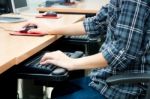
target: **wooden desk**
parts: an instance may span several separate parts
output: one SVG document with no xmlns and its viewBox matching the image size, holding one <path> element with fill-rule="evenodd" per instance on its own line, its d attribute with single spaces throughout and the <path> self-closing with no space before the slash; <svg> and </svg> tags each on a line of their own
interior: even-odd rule
<svg viewBox="0 0 150 99">
<path fill-rule="evenodd" d="M 62 36 L 56 35 L 49 35 L 41 37 L 22 36 L 15 36 L 9 35 L 9 32 L 11 31 L 7 31 L 0 29 L 0 74 L 1 74 L 13 66 L 18 64 L 22 62 L 34 54 L 38 52 L 52 43 L 56 40 Z M 29 16 L 23 16 L 26 18 L 30 20 L 34 20 L 38 22 L 38 21 L 42 21 L 46 23 L 53 28 L 53 26 L 58 26 L 66 24 L 70 24 L 75 22 L 80 19 L 84 17 L 83 15 L 61 15 L 61 18 L 59 19 L 48 19 L 36 18 Z M 0 27 L 9 28 L 9 29 L 13 28 L 22 24 L 24 24 L 24 22 L 20 22 L 22 23 L 0 23 Z"/>
<path fill-rule="evenodd" d="M 109 2 L 109 0 L 82 0 L 78 2 L 76 0 L 76 4 L 71 6 L 64 6 L 64 7 L 62 6 L 58 7 L 60 6 L 45 7 L 40 7 L 36 9 L 40 12 L 51 11 L 55 11 L 61 13 L 68 13 L 83 14 L 93 14 L 97 13 L 98 10 L 103 6 Z"/>
</svg>

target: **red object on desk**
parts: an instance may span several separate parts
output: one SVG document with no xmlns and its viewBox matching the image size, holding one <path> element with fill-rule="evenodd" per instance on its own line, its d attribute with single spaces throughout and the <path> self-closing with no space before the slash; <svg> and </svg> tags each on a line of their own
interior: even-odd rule
<svg viewBox="0 0 150 99">
<path fill-rule="evenodd" d="M 31 29 L 37 29 L 39 27 L 36 25 L 28 25 L 26 26 L 21 29 L 14 31 L 13 31 L 9 34 L 13 35 L 24 36 L 42 36 L 47 35 L 40 32 L 27 32 Z"/>
<path fill-rule="evenodd" d="M 26 32 L 14 31 L 16 32 L 12 32 L 8 33 L 11 35 L 22 36 L 44 36 L 46 34 L 35 32 L 28 33 Z"/>
<path fill-rule="evenodd" d="M 60 18 L 60 14 L 59 16 L 56 12 L 52 11 L 48 11 L 42 14 L 37 15 L 36 18 L 47 18 L 56 19 Z"/>
<path fill-rule="evenodd" d="M 58 19 L 62 17 L 57 15 L 58 16 L 47 16 L 41 15 L 37 15 L 36 18 L 45 18 L 54 19 Z"/>
</svg>

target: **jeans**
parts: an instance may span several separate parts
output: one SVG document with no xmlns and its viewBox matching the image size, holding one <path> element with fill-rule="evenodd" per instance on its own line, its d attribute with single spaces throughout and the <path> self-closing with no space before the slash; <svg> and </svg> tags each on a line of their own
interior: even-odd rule
<svg viewBox="0 0 150 99">
<path fill-rule="evenodd" d="M 101 95 L 98 91 L 93 88 L 87 85 L 91 82 L 89 81 L 91 81 L 89 77 L 85 77 L 81 78 L 73 80 L 68 81 L 57 86 L 53 89 L 52 93 L 51 97 L 52 95 L 52 99 L 105 99 L 105 97 Z"/>
</svg>

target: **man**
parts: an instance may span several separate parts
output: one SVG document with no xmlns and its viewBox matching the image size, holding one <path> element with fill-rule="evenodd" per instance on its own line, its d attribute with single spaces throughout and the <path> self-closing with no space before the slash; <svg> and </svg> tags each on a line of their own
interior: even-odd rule
<svg viewBox="0 0 150 99">
<path fill-rule="evenodd" d="M 48 53 L 43 56 L 41 60 L 41 64 L 51 63 L 61 67 L 66 68 L 69 70 L 92 69 L 90 76 L 71 81 L 68 81 L 68 83 L 55 88 L 52 94 L 52 98 L 61 99 L 120 99 L 134 99 L 138 98 L 140 94 L 144 92 L 145 85 L 141 84 L 122 84 L 111 86 L 107 85 L 105 80 L 109 77 L 121 73 L 141 73 L 148 72 L 150 65 L 150 38 L 149 40 L 150 32 L 150 0 L 110 0 L 110 3 L 104 7 L 93 17 L 87 18 L 82 22 L 77 23 L 69 26 L 65 26 L 54 29 L 49 29 L 48 26 L 44 29 L 37 24 L 40 28 L 31 30 L 29 32 L 37 31 L 41 32 L 45 34 L 53 34 L 74 35 L 78 35 L 87 34 L 90 38 L 94 38 L 100 35 L 106 35 L 106 39 L 100 48 L 100 52 L 94 55 L 84 57 L 76 59 L 73 59 L 67 56 L 61 51 L 56 51 Z"/>
</svg>

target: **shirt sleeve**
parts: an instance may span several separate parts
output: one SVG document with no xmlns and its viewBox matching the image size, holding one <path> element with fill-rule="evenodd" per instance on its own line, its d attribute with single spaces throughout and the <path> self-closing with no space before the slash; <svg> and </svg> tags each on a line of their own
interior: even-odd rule
<svg viewBox="0 0 150 99">
<path fill-rule="evenodd" d="M 117 21 L 116 27 L 114 31 L 114 40 L 113 40 L 107 44 L 106 45 L 105 49 L 102 50 L 102 53 L 107 61 L 108 61 L 109 66 L 113 66 L 114 68 L 121 69 L 125 68 L 135 60 L 140 56 L 138 56 L 142 46 L 141 47 L 144 34 L 143 28 L 144 30 L 144 25 L 148 16 L 149 12 L 149 8 L 147 6 L 145 2 L 145 4 L 140 1 L 130 0 L 125 0 L 122 5 L 121 10 L 119 17 Z"/>
<path fill-rule="evenodd" d="M 101 8 L 101 10 L 95 15 L 97 16 L 86 18 L 83 23 L 83 24 L 86 32 L 90 38 L 98 37 L 100 34 L 104 33 L 105 34 L 106 33 L 107 23 L 106 21 L 107 17 L 108 8 L 107 7 L 109 6 L 105 5 L 107 6 Z"/>
</svg>

